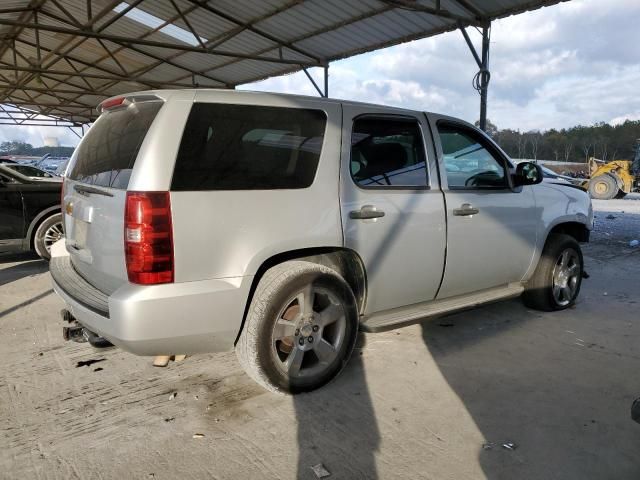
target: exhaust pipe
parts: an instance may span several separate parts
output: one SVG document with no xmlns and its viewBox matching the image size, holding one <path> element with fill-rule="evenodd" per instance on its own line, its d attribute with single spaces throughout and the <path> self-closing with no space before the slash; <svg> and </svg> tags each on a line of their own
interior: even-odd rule
<svg viewBox="0 0 640 480">
<path fill-rule="evenodd" d="M 83 334 L 86 340 L 95 348 L 106 348 L 111 347 L 114 345 L 106 339 L 87 329 L 83 327 Z"/>
</svg>

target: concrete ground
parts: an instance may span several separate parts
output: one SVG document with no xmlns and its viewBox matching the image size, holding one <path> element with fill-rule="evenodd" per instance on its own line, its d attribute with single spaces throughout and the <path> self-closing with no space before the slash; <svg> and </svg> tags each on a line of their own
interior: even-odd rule
<svg viewBox="0 0 640 480">
<path fill-rule="evenodd" d="M 594 202 L 598 217 L 592 243 L 585 248 L 586 268 L 592 277 L 585 282 L 576 308 L 551 314 L 528 310 L 516 300 L 390 332 L 362 335 L 352 360 L 339 379 L 317 392 L 289 398 L 264 392 L 243 374 L 233 353 L 195 356 L 162 370 L 151 366 L 151 361 L 113 349 L 98 351 L 86 344 L 63 343 L 58 313 L 63 303 L 52 293 L 46 263 L 29 256 L 0 256 L 0 350 L 4 362 L 0 371 L 0 478 L 87 479 L 200 479 L 317 478 L 310 467 L 321 463 L 336 479 L 636 479 L 640 478 L 640 425 L 631 422 L 629 409 L 633 399 L 640 396 L 640 247 L 629 247 L 628 242 L 640 236 L 640 195 L 621 200 Z"/>
</svg>

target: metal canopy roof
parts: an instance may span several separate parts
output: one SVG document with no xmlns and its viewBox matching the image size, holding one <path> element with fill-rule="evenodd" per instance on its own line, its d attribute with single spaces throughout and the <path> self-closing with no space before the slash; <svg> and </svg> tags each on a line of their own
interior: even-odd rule
<svg viewBox="0 0 640 480">
<path fill-rule="evenodd" d="M 125 92 L 154 88 L 187 88 L 196 86 L 226 88 L 314 66 L 326 67 L 330 61 L 467 26 L 486 26 L 491 20 L 567 0 L 214 0 L 69 0 L 3 0 L 0 4 L 0 104 L 11 105 L 0 110 L 0 124 L 33 124 L 38 121 L 32 112 L 48 115 L 50 124 L 81 124 L 93 121 L 97 116 L 96 105 L 105 98 Z"/>
</svg>

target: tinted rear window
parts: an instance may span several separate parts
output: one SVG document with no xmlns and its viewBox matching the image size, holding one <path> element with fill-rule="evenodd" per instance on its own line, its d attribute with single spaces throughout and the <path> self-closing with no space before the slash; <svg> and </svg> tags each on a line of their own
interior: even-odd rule
<svg viewBox="0 0 640 480">
<path fill-rule="evenodd" d="M 100 116 L 89 131 L 76 152 L 77 156 L 68 177 L 74 180 L 93 185 L 122 189 L 126 189 L 140 147 L 152 122 L 162 105 L 162 102 L 147 102 L 145 103 L 134 103 L 125 108 L 109 111 Z"/>
<path fill-rule="evenodd" d="M 316 110 L 237 105 L 195 103 L 186 124 L 175 167 L 171 190 L 183 191 L 198 190 L 245 190 L 268 189 L 293 189 L 309 187 L 314 179 L 320 155 L 327 117 L 324 112 Z"/>
</svg>

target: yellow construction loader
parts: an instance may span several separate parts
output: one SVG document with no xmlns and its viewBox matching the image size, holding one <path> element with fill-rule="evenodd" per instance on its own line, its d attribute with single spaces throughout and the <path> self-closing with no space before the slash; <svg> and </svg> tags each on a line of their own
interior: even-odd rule
<svg viewBox="0 0 640 480">
<path fill-rule="evenodd" d="M 583 184 L 583 188 L 588 191 L 591 197 L 595 199 L 605 199 L 622 198 L 628 194 L 634 192 L 640 192 L 640 139 L 637 143 L 636 153 L 633 160 L 616 160 L 605 163 L 592 157 L 589 161 L 590 179 Z"/>
</svg>

